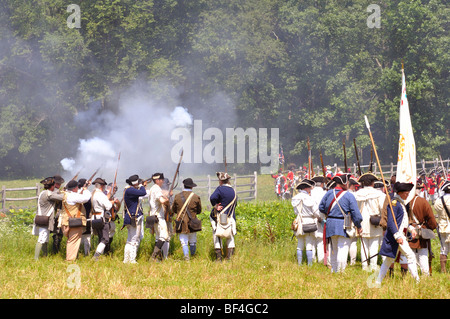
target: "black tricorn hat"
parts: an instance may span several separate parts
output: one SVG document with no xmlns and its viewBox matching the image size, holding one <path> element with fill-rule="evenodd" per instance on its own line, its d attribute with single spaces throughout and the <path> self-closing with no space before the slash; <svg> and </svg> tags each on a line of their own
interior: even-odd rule
<svg viewBox="0 0 450 319">
<path fill-rule="evenodd" d="M 332 180 L 337 184 L 346 184 L 349 180 L 350 174 L 341 174 L 343 175 L 335 176 Z"/>
<path fill-rule="evenodd" d="M 405 191 L 411 191 L 414 186 L 414 184 L 412 183 L 406 183 L 396 182 L 394 185 L 394 189 L 397 193 Z"/>
<path fill-rule="evenodd" d="M 163 179 L 164 181 L 164 174 L 162 173 L 154 173 L 152 176 L 152 180 L 156 180 Z"/>
<path fill-rule="evenodd" d="M 191 187 L 195 187 L 198 185 L 194 183 L 192 179 L 193 178 L 185 178 L 187 179 L 183 180 L 183 185 L 186 187 L 193 188 Z"/>
<path fill-rule="evenodd" d="M 70 180 L 67 184 L 66 188 L 69 190 L 73 189 L 77 187 L 78 187 L 78 182 L 75 180 Z"/>
<path fill-rule="evenodd" d="M 374 174 L 370 173 L 366 173 L 362 175 L 358 178 L 358 181 L 359 183 L 368 182 L 370 183 L 378 180 L 378 179 Z"/>
<path fill-rule="evenodd" d="M 107 182 L 103 179 L 99 177 L 97 177 L 93 182 L 93 184 L 98 184 L 96 183 L 103 185 L 107 185 Z"/>
<path fill-rule="evenodd" d="M 300 189 L 301 190 L 310 187 L 314 187 L 316 183 L 315 182 L 315 181 L 308 179 L 304 178 L 297 186 L 296 189 Z"/>
<path fill-rule="evenodd" d="M 126 183 L 130 185 L 135 185 L 139 183 L 139 176 L 137 175 L 134 175 L 130 176 L 127 180 L 126 178 Z"/>
<path fill-rule="evenodd" d="M 46 177 L 46 178 L 40 181 L 40 183 L 44 185 L 46 187 L 50 187 L 55 184 L 55 181 L 53 177 Z"/>
<path fill-rule="evenodd" d="M 325 183 L 327 180 L 327 178 L 323 176 L 314 176 L 311 180 L 317 183 Z"/>
</svg>

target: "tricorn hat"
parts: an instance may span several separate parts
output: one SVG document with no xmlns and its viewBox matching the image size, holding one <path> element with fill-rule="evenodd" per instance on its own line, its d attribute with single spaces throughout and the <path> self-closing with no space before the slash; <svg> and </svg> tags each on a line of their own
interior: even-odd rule
<svg viewBox="0 0 450 319">
<path fill-rule="evenodd" d="M 231 177 L 228 173 L 224 172 L 216 172 L 216 174 L 219 180 L 224 181 L 225 181 L 231 178 Z"/>
<path fill-rule="evenodd" d="M 163 179 L 163 180 L 165 179 L 163 173 L 154 173 L 152 176 L 152 180 L 156 180 Z"/>
<path fill-rule="evenodd" d="M 396 182 L 394 185 L 394 189 L 397 193 L 405 191 L 411 191 L 414 186 L 414 184 L 412 183 L 408 183 Z"/>
<path fill-rule="evenodd" d="M 126 178 L 126 183 L 130 185 L 137 185 L 139 182 L 139 176 L 137 175 L 134 175 L 130 176 L 127 180 Z"/>
<path fill-rule="evenodd" d="M 45 186 L 43 187 L 49 187 L 49 188 L 56 183 L 55 182 L 55 181 L 53 177 L 48 177 L 44 179 L 39 182 Z"/>
<path fill-rule="evenodd" d="M 78 182 L 75 180 L 70 180 L 67 184 L 66 188 L 69 190 L 73 189 L 78 187 Z"/>
<path fill-rule="evenodd" d="M 362 175 L 358 178 L 358 181 L 359 183 L 368 182 L 370 183 L 378 180 L 378 178 L 372 173 L 366 173 Z"/>
<path fill-rule="evenodd" d="M 97 177 L 93 182 L 93 184 L 96 184 L 107 185 L 107 182 L 103 179 L 99 177 Z"/>
<path fill-rule="evenodd" d="M 349 181 L 350 175 L 351 174 L 342 174 L 338 176 L 336 176 L 331 180 L 335 181 L 336 184 L 345 184 Z"/>
<path fill-rule="evenodd" d="M 183 185 L 186 187 L 193 188 L 191 187 L 195 187 L 198 185 L 194 183 L 192 179 L 193 178 L 187 178 L 183 180 Z"/>
<path fill-rule="evenodd" d="M 311 180 L 317 183 L 325 183 L 327 180 L 327 178 L 323 176 L 314 176 Z"/>
<path fill-rule="evenodd" d="M 314 187 L 316 183 L 315 182 L 315 181 L 308 179 L 304 178 L 297 186 L 296 189 L 300 189 L 301 190 L 310 187 Z"/>
</svg>

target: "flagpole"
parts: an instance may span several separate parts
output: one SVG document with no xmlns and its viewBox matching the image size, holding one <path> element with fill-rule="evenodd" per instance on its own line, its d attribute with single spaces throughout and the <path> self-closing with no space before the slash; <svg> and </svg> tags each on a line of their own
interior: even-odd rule
<svg viewBox="0 0 450 319">
<path fill-rule="evenodd" d="M 371 131 L 369 122 L 368 121 L 367 116 L 364 116 L 366 124 L 367 129 L 368 127 L 369 134 L 374 152 L 380 172 L 384 187 L 386 194 L 393 219 L 397 229 L 398 231 L 398 225 L 394 214 L 390 196 L 385 181 L 377 152 L 374 141 Z"/>
</svg>

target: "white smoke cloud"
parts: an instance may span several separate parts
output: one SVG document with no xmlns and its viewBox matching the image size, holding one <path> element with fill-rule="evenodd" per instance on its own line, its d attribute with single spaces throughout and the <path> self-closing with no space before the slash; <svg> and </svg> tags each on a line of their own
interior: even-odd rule
<svg viewBox="0 0 450 319">
<path fill-rule="evenodd" d="M 81 169 L 79 178 L 88 178 L 100 167 L 98 175 L 112 183 L 117 166 L 119 152 L 121 153 L 118 169 L 118 181 L 123 182 L 131 175 L 137 174 L 142 178 L 149 178 L 154 172 L 162 172 L 169 176 L 174 172 L 177 163 L 172 162 L 170 154 L 173 143 L 170 138 L 172 130 L 178 127 L 189 127 L 193 121 L 192 116 L 184 106 L 171 107 L 149 99 L 146 94 L 137 94 L 135 91 L 119 101 L 119 110 L 115 113 L 108 111 L 99 112 L 99 106 L 95 105 L 85 112 L 80 112 L 75 119 L 75 123 L 90 130 L 88 138 L 80 139 L 76 156 L 62 159 L 61 164 L 67 173 L 64 177 L 70 179 Z"/>
</svg>

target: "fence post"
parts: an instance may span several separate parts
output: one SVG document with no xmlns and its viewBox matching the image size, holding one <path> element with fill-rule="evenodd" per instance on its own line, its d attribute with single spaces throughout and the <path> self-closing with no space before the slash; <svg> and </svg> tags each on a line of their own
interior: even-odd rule
<svg viewBox="0 0 450 319">
<path fill-rule="evenodd" d="M 237 174 L 235 173 L 233 174 L 234 178 L 234 184 L 233 188 L 236 192 L 237 182 Z"/>
<path fill-rule="evenodd" d="M 254 171 L 254 195 L 256 201 L 257 198 L 257 173 L 258 172 Z"/>
<path fill-rule="evenodd" d="M 211 179 L 209 173 L 207 176 L 208 180 L 207 184 L 208 188 L 208 201 L 211 196 Z"/>
<path fill-rule="evenodd" d="M 2 210 L 0 211 L 4 212 L 6 204 L 6 186 L 3 185 L 2 188 Z"/>
</svg>

